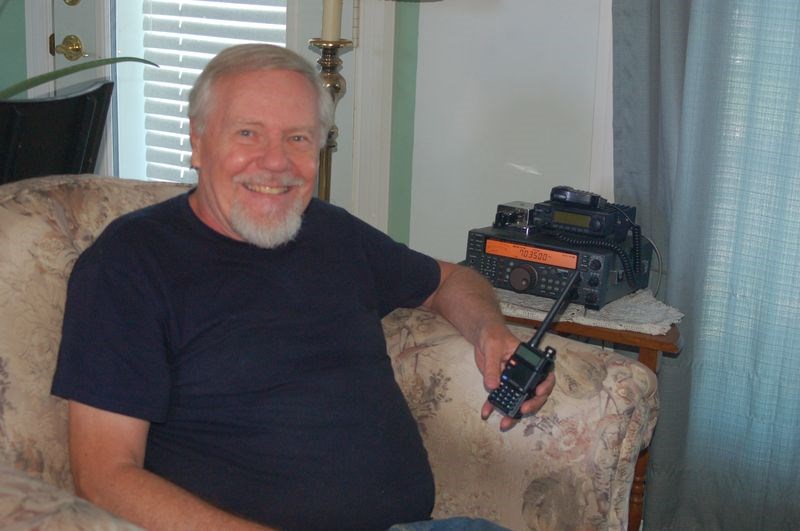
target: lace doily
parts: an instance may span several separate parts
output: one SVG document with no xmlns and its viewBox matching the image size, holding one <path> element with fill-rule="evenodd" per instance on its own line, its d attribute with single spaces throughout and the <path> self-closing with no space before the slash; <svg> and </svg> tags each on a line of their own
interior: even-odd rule
<svg viewBox="0 0 800 531">
<path fill-rule="evenodd" d="M 588 310 L 583 305 L 569 304 L 556 320 L 562 322 L 568 322 L 611 329 L 632 331 L 652 335 L 662 335 L 667 333 L 672 325 L 680 322 L 683 316 L 680 311 L 657 300 L 649 289 L 638 291 L 607 304 L 599 310 Z M 545 317 L 555 300 L 495 288 L 503 315 L 540 321 Z"/>
</svg>

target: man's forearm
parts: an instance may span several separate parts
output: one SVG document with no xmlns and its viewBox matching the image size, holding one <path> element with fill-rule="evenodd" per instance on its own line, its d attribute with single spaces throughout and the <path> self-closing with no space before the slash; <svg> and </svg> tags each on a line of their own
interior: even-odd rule
<svg viewBox="0 0 800 531">
<path fill-rule="evenodd" d="M 143 468 L 150 423 L 144 420 L 96 408 L 70 399 L 69 404 L 69 430 L 70 462 L 76 493 L 99 506 L 146 529 L 228 529 L 253 530 L 265 528 L 235 517 L 203 501 L 189 492 Z"/>
<path fill-rule="evenodd" d="M 192 529 L 266 530 L 270 528 L 253 523 L 216 508 L 181 488 L 156 475 L 131 464 L 119 466 L 101 481 L 81 487 L 81 481 L 75 482 L 78 493 L 104 509 L 149 530 L 167 529 L 171 530 Z"/>
<path fill-rule="evenodd" d="M 443 279 L 435 294 L 426 302 L 426 306 L 440 314 L 453 324 L 466 339 L 476 346 L 480 347 L 485 346 L 485 341 L 500 329 L 506 330 L 504 317 L 503 317 L 493 289 L 486 279 L 472 269 L 448 263 L 441 263 Z"/>
</svg>

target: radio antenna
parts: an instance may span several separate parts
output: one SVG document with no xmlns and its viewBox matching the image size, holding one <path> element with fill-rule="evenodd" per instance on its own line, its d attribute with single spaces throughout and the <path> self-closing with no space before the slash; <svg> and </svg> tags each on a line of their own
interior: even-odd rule
<svg viewBox="0 0 800 531">
<path fill-rule="evenodd" d="M 547 314 L 540 325 L 535 334 L 527 344 L 531 349 L 537 349 L 539 343 L 557 315 L 560 313 L 567 300 L 578 277 L 580 272 L 577 268 L 569 278 L 560 295 Z"/>
</svg>

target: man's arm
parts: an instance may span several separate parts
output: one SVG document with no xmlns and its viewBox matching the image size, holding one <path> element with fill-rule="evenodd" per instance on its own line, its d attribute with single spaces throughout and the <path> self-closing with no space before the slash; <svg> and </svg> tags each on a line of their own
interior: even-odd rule
<svg viewBox="0 0 800 531">
<path fill-rule="evenodd" d="M 484 378 L 484 384 L 487 389 L 494 389 L 500 384 L 500 377 L 505 361 L 511 357 L 520 342 L 507 328 L 491 285 L 479 274 L 470 268 L 440 261 L 441 277 L 437 290 L 425 301 L 424 306 L 440 314 L 453 324 L 462 335 L 475 346 L 475 361 Z M 520 411 L 524 414 L 530 414 L 538 411 L 547 399 L 555 384 L 555 377 L 553 372 L 538 386 L 534 397 L 523 404 Z M 488 418 L 494 408 L 487 400 L 482 409 L 482 418 Z M 516 421 L 506 416 L 501 422 L 501 429 L 507 429 L 513 426 Z"/>
<path fill-rule="evenodd" d="M 214 507 L 181 488 L 143 469 L 144 458 L 149 425 L 146 421 L 98 409 L 75 401 L 69 401 L 69 428 L 70 460 L 73 478 L 78 495 L 115 514 L 147 529 L 208 529 L 263 530 L 268 528 L 243 520 Z"/>
</svg>

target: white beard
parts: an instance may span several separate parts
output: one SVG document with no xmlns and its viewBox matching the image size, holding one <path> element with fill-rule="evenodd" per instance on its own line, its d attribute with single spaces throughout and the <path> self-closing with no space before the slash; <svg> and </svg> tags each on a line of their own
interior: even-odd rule
<svg viewBox="0 0 800 531">
<path fill-rule="evenodd" d="M 302 224 L 303 210 L 302 202 L 298 199 L 293 204 L 291 208 L 282 219 L 272 219 L 268 217 L 258 217 L 249 212 L 238 202 L 234 201 L 231 207 L 231 224 L 234 229 L 245 241 L 262 248 L 273 249 L 292 241 L 299 231 Z"/>
</svg>

